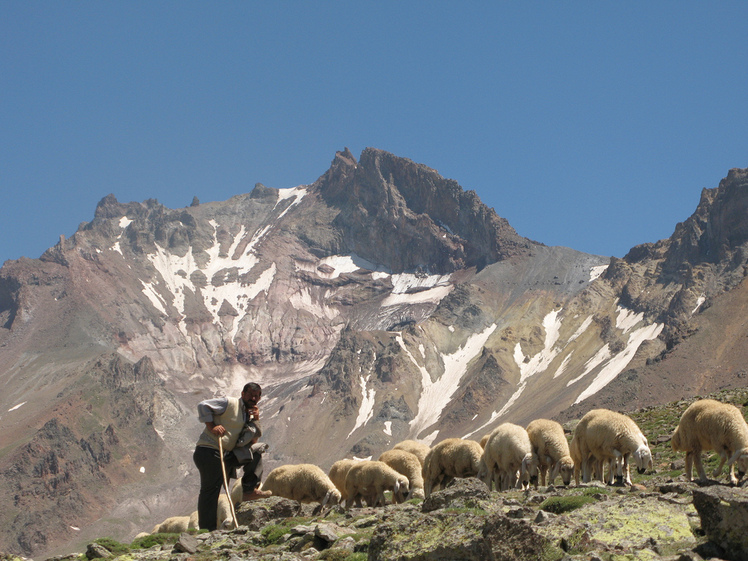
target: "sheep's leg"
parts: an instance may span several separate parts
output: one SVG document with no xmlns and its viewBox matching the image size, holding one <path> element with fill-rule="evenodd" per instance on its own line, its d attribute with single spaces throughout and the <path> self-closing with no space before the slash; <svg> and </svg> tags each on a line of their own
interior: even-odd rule
<svg viewBox="0 0 748 561">
<path fill-rule="evenodd" d="M 713 477 L 718 477 L 721 473 L 725 463 L 727 461 L 728 457 L 727 451 L 723 448 L 717 451 L 720 457 L 720 462 L 717 468 L 713 472 Z M 734 478 L 734 473 L 733 476 Z"/>
<path fill-rule="evenodd" d="M 591 479 L 591 475 L 592 467 L 589 456 L 582 460 L 582 481 L 585 483 L 589 483 Z"/>
<path fill-rule="evenodd" d="M 693 460 L 699 476 L 701 482 L 704 483 L 707 481 L 707 476 L 703 467 L 701 455 L 701 450 L 697 451 L 694 451 L 694 455 Z"/>
<path fill-rule="evenodd" d="M 623 465 L 625 473 L 625 477 L 624 482 L 626 485 L 631 486 L 632 482 L 630 476 L 630 466 L 628 461 L 629 457 L 629 454 L 624 454 L 623 459 Z"/>
<path fill-rule="evenodd" d="M 687 451 L 685 461 L 685 473 L 687 481 L 692 481 L 692 477 L 693 459 L 694 455 L 693 451 Z"/>
</svg>

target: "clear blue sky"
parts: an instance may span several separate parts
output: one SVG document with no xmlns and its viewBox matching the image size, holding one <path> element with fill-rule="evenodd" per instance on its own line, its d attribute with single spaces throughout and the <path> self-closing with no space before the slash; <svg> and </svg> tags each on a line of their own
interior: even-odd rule
<svg viewBox="0 0 748 561">
<path fill-rule="evenodd" d="M 155 198 L 172 209 L 187 206 L 196 194 L 203 203 L 250 191 L 256 182 L 281 189 L 312 182 L 327 169 L 336 151 L 348 146 L 357 156 L 368 145 L 426 164 L 474 191 L 523 235 L 550 245 L 562 245 L 595 254 L 623 256 L 632 245 L 664 238 L 695 210 L 702 187 L 714 188 L 731 167 L 748 167 L 748 2 L 393 2 L 170 2 L 10 1 L 0 2 L 0 260 L 37 256 L 93 216 L 96 203 L 110 192 L 123 202 Z"/>
</svg>

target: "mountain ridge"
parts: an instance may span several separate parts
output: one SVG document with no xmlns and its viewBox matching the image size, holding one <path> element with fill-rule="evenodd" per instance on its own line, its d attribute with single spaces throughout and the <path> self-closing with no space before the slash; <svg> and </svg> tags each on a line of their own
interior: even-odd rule
<svg viewBox="0 0 748 561">
<path fill-rule="evenodd" d="M 0 270 L 0 378 L 7 389 L 0 402 L 9 430 L 0 439 L 0 472 L 13 473 L 21 448 L 52 418 L 68 419 L 76 410 L 64 400 L 66 388 L 79 383 L 88 388 L 78 406 L 96 411 L 93 399 L 119 399 L 118 390 L 102 383 L 107 377 L 96 364 L 116 372 L 118 358 L 132 365 L 148 363 L 154 375 L 139 383 L 147 390 L 162 396 L 145 431 L 161 445 L 165 475 L 144 476 L 122 457 L 101 468 L 124 475 L 115 497 L 121 534 L 135 529 L 134 521 L 163 519 L 169 502 L 153 497 L 169 491 L 171 504 L 189 504 L 195 493 L 196 472 L 188 459 L 200 428 L 192 410 L 201 398 L 234 393 L 249 379 L 262 383 L 268 470 L 281 463 L 312 462 L 326 467 L 339 457 L 374 455 L 406 437 L 434 443 L 448 436 L 477 438 L 504 420 L 523 424 L 539 415 L 560 417 L 580 413 L 599 401 L 620 405 L 624 395 L 641 402 L 672 397 L 684 375 L 683 391 L 740 382 L 738 364 L 746 355 L 738 306 L 719 306 L 742 291 L 747 259 L 745 210 L 748 170 L 732 170 L 716 189 L 704 190 L 695 215 L 678 225 L 670 239 L 635 247 L 622 259 L 593 256 L 567 248 L 551 247 L 524 238 L 475 195 L 430 168 L 376 149 L 365 149 L 358 162 L 348 150 L 337 153 L 328 171 L 311 184 L 280 190 L 258 185 L 248 194 L 173 210 L 152 199 L 122 204 L 109 194 L 97 205 L 93 220 L 34 260 L 9 261 Z M 730 350 L 709 359 L 723 369 L 710 383 L 707 368 L 691 374 L 689 364 L 721 325 L 737 341 Z M 31 554 L 51 545 L 23 542 L 9 529 L 0 535 L 0 547 Z M 96 413 L 96 437 L 87 429 L 70 427 L 78 439 L 106 442 L 104 417 Z M 94 531 L 99 515 L 91 508 L 79 524 Z M 15 507 L 6 509 L 2 525 L 11 529 L 19 514 Z M 133 429 L 118 421 L 110 424 L 123 442 Z M 51 541 L 65 541 L 64 523 Z"/>
</svg>

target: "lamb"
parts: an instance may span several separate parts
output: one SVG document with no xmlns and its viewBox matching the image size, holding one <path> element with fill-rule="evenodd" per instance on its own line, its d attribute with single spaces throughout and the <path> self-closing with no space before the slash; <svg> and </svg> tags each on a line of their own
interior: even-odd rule
<svg viewBox="0 0 748 561">
<path fill-rule="evenodd" d="M 351 466 L 346 476 L 345 486 L 347 496 L 344 508 L 348 509 L 355 503 L 360 504 L 361 497 L 367 498 L 370 506 L 383 506 L 387 503 L 383 491 L 388 490 L 392 491 L 394 502 L 403 502 L 405 494 L 409 492 L 409 483 L 407 477 L 401 474 L 383 462 L 379 461 L 360 461 Z"/>
<path fill-rule="evenodd" d="M 719 465 L 712 474 L 716 478 L 722 471 L 726 461 L 730 469 L 730 482 L 735 486 L 748 470 L 748 425 L 740 410 L 732 405 L 709 399 L 704 399 L 695 402 L 688 407 L 681 417 L 679 424 L 672 436 L 671 445 L 674 451 L 686 451 L 686 478 L 692 481 L 692 469 L 694 461 L 701 482 L 707 482 L 707 477 L 701 459 L 701 452 L 707 450 L 715 450 L 721 458 Z M 737 462 L 739 479 L 735 477 L 734 469 Z"/>
<path fill-rule="evenodd" d="M 633 420 L 628 416 L 605 409 L 597 409 L 589 412 L 584 416 L 575 430 L 575 435 L 582 459 L 583 478 L 585 482 L 590 482 L 591 468 L 590 458 L 594 457 L 598 464 L 598 472 L 603 475 L 602 463 L 607 461 L 610 465 L 608 483 L 613 484 L 613 463 L 619 459 L 623 460 L 622 469 L 625 473 L 624 484 L 631 485 L 629 462 L 629 458 L 633 457 L 639 473 L 643 473 L 647 468 L 653 466 L 652 455 L 647 443 L 647 439 Z"/>
<path fill-rule="evenodd" d="M 392 449 L 381 454 L 378 460 L 383 462 L 408 478 L 410 491 L 407 496 L 406 500 L 414 497 L 424 499 L 424 483 L 422 473 L 422 466 L 417 457 L 413 454 L 404 450 L 397 449 L 397 450 Z"/>
<path fill-rule="evenodd" d="M 425 458 L 431 448 L 427 445 L 414 440 L 405 440 L 395 445 L 393 449 L 403 450 L 412 453 L 418 458 L 422 467 L 424 464 Z"/>
<path fill-rule="evenodd" d="M 564 484 L 568 486 L 575 469 L 575 464 L 571 457 L 569 445 L 562 427 L 558 422 L 546 419 L 536 419 L 529 424 L 526 430 L 538 460 L 541 485 L 546 486 L 546 473 L 550 468 L 549 484 L 553 484 L 559 473 Z"/>
<path fill-rule="evenodd" d="M 177 516 L 169 517 L 159 524 L 155 525 L 150 534 L 163 533 L 180 533 L 185 532 L 190 529 L 198 529 L 198 514 L 195 510 L 190 516 Z"/>
<path fill-rule="evenodd" d="M 471 440 L 465 440 L 457 438 L 448 438 L 434 446 L 426 456 L 423 467 L 424 490 L 426 499 L 430 496 L 432 491 L 438 486 L 445 487 L 455 478 L 476 477 L 481 471 L 481 459 L 483 451 L 478 442 Z"/>
<path fill-rule="evenodd" d="M 361 460 L 345 459 L 335 461 L 330 468 L 328 475 L 330 479 L 341 493 L 341 502 L 347 498 L 345 490 L 345 479 L 350 467 Z"/>
<path fill-rule="evenodd" d="M 263 485 L 263 490 L 270 490 L 273 494 L 301 502 L 319 502 L 322 508 L 329 503 L 338 504 L 341 499 L 341 493 L 321 468 L 312 464 L 298 464 L 296 465 L 283 465 L 272 470 L 268 475 Z"/>
<path fill-rule="evenodd" d="M 501 423 L 491 434 L 483 452 L 484 476 L 483 480 L 491 490 L 493 484 L 499 490 L 503 491 L 519 486 L 525 488 L 532 481 L 537 479 L 537 471 L 538 461 L 526 430 L 521 426 L 510 423 Z M 519 479 L 517 475 L 519 471 Z"/>
</svg>

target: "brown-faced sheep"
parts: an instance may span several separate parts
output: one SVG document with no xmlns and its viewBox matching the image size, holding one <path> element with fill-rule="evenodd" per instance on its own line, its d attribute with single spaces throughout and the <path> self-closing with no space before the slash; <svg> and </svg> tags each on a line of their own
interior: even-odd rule
<svg viewBox="0 0 748 561">
<path fill-rule="evenodd" d="M 345 508 L 348 509 L 355 503 L 359 504 L 362 497 L 367 499 L 367 503 L 371 506 L 385 505 L 386 501 L 384 493 L 387 490 L 392 491 L 393 503 L 403 502 L 405 496 L 409 491 L 409 485 L 407 477 L 401 474 L 383 462 L 377 461 L 361 461 L 351 466 L 346 476 L 346 498 Z"/>
<path fill-rule="evenodd" d="M 457 438 L 450 438 L 440 442 L 432 448 L 426 456 L 422 472 L 423 476 L 425 497 L 429 497 L 437 486 L 445 487 L 455 478 L 476 477 L 481 471 L 481 459 L 483 451 L 478 442 L 471 440 L 465 440 Z"/>
<path fill-rule="evenodd" d="M 339 504 L 341 497 L 341 493 L 321 468 L 312 464 L 297 464 L 295 465 L 283 465 L 272 470 L 268 475 L 263 485 L 263 490 L 270 491 L 275 495 L 306 503 L 317 502 L 323 507 L 328 504 Z"/>
<path fill-rule="evenodd" d="M 417 457 L 413 454 L 404 450 L 396 450 L 392 449 L 382 453 L 377 461 L 382 461 L 400 473 L 406 476 L 409 482 L 409 492 L 405 500 L 407 500 L 413 497 L 422 499 L 425 497 L 424 490 L 424 483 L 422 473 L 422 467 Z"/>
<path fill-rule="evenodd" d="M 683 414 L 671 440 L 673 451 L 686 451 L 686 478 L 692 481 L 692 468 L 694 461 L 701 481 L 705 482 L 707 478 L 701 459 L 701 451 L 715 450 L 722 460 L 712 475 L 716 478 L 721 472 L 726 461 L 730 469 L 729 475 L 731 484 L 737 484 L 748 470 L 748 425 L 739 409 L 732 405 L 709 399 L 704 399 L 695 402 L 689 406 Z M 739 479 L 735 477 L 734 467 L 737 462 Z"/>
<path fill-rule="evenodd" d="M 536 480 L 538 461 L 534 453 L 527 431 L 521 426 L 510 423 L 502 423 L 492 432 L 484 450 L 482 460 L 485 471 L 484 481 L 491 490 L 492 484 L 499 490 L 503 491 L 519 486 L 524 488 Z"/>
<path fill-rule="evenodd" d="M 574 472 L 575 464 L 571 457 L 568 443 L 563 428 L 558 422 L 546 419 L 536 419 L 529 423 L 526 430 L 538 460 L 538 465 L 541 485 L 546 486 L 546 474 L 550 469 L 549 484 L 553 484 L 557 476 L 560 475 L 564 485 L 569 485 Z"/>
</svg>

